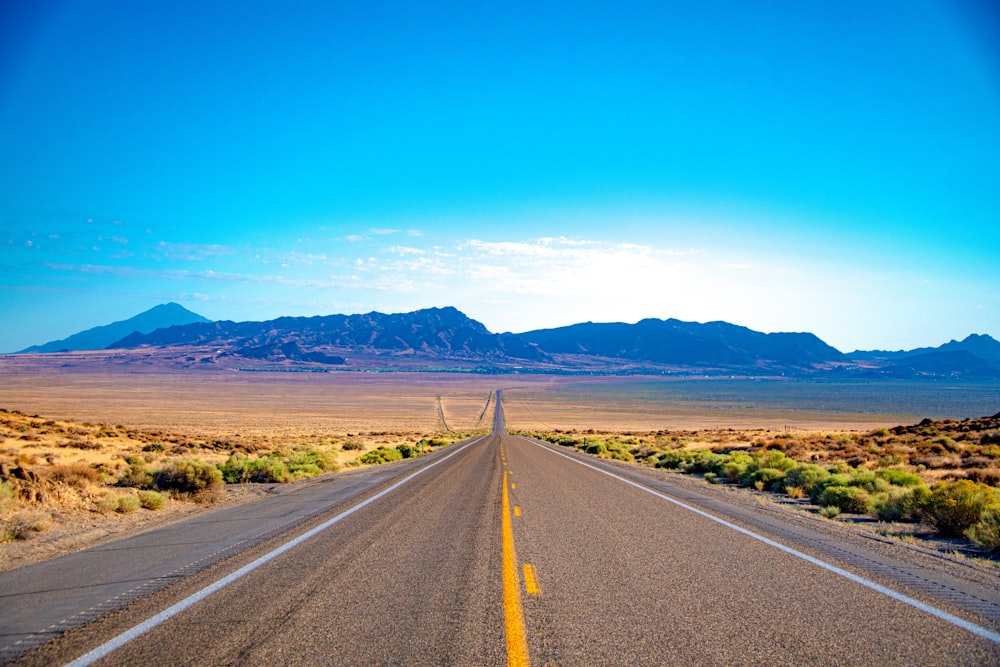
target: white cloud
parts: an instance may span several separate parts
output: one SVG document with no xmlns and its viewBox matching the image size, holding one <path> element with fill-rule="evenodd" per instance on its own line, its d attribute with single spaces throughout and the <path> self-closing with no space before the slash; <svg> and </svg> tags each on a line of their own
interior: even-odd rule
<svg viewBox="0 0 1000 667">
<path fill-rule="evenodd" d="M 328 260 L 327 255 L 322 253 L 302 253 L 294 251 L 290 251 L 279 255 L 277 259 L 283 268 L 288 268 L 292 266 L 312 266 L 316 264 L 325 264 Z"/>
<path fill-rule="evenodd" d="M 155 245 L 157 255 L 162 259 L 173 261 L 201 261 L 211 258 L 235 254 L 237 250 L 229 246 L 218 244 L 177 243 L 165 241 L 161 241 Z"/>
<path fill-rule="evenodd" d="M 397 245 L 387 248 L 387 252 L 403 256 L 412 255 L 425 255 L 427 251 L 417 248 Z"/>
</svg>

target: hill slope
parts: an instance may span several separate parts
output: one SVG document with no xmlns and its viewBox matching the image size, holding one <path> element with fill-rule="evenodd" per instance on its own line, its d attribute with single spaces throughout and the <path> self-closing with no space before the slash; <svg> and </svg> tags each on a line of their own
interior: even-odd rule
<svg viewBox="0 0 1000 667">
<path fill-rule="evenodd" d="M 767 334 L 724 322 L 695 323 L 676 320 L 645 319 L 633 325 L 621 323 L 587 323 L 552 329 L 537 330 L 519 334 L 522 339 L 534 343 L 547 352 L 552 353 L 592 355 L 682 366 L 741 367 L 745 368 L 772 366 L 804 369 L 819 364 L 844 361 L 844 355 L 810 333 L 777 333 Z"/>
<path fill-rule="evenodd" d="M 207 318 L 186 309 L 178 304 L 172 302 L 156 306 L 129 319 L 95 327 L 72 335 L 64 339 L 29 347 L 18 353 L 42 353 L 64 351 L 96 350 L 105 349 L 118 340 L 135 332 L 147 334 L 158 329 L 193 323 L 201 323 L 210 322 Z"/>
</svg>

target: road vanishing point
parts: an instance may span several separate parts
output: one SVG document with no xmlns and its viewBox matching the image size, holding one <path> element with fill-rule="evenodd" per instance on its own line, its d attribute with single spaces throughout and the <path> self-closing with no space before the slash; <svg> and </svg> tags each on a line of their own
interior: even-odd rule
<svg viewBox="0 0 1000 667">
<path fill-rule="evenodd" d="M 493 431 L 412 460 L 321 477 L 286 487 L 264 499 L 207 513 L 132 537 L 0 574 L 0 662 L 22 665 L 860 665 L 1000 665 L 1000 596 L 996 574 L 909 544 L 847 530 L 833 522 L 775 506 L 759 497 L 648 469 L 598 459 L 506 432 L 501 391 L 497 391 Z"/>
</svg>

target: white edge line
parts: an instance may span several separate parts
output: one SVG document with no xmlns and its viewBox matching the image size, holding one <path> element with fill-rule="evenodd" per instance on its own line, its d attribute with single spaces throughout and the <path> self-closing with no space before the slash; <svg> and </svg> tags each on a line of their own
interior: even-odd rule
<svg viewBox="0 0 1000 667">
<path fill-rule="evenodd" d="M 994 643 L 1000 644 L 1000 634 L 903 594 L 766 537 L 713 515 L 625 478 L 565 454 L 528 438 L 523 439 L 551 453 L 618 480 L 738 532 L 824 569 L 903 603 L 909 605 Z"/>
<path fill-rule="evenodd" d="M 202 600 L 330 527 L 345 518 L 393 491 L 417 476 L 456 455 L 465 449 L 481 441 L 489 435 L 483 435 L 473 440 L 438 460 L 416 471 L 380 492 L 282 545 L 257 559 L 115 637 L 78 658 L 68 663 L 65 667 L 86 667 L 141 636 Z"/>
</svg>

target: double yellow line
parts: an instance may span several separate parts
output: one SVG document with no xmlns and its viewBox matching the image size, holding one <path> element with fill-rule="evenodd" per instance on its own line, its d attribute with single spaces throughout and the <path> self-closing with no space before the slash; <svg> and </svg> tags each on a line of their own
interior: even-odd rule
<svg viewBox="0 0 1000 667">
<path fill-rule="evenodd" d="M 530 661 L 526 637 L 526 632 L 517 567 L 517 562 L 514 541 L 507 478 L 507 472 L 504 470 L 502 501 L 502 566 L 504 609 L 508 665 L 529 667 Z"/>
</svg>

